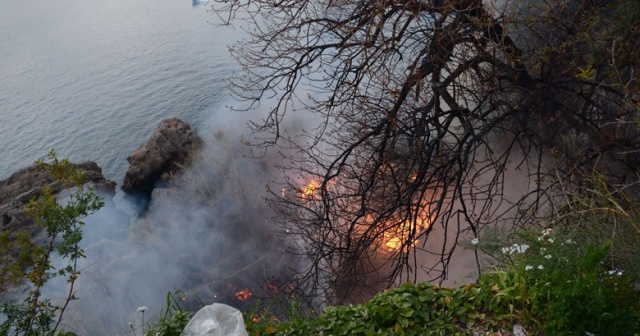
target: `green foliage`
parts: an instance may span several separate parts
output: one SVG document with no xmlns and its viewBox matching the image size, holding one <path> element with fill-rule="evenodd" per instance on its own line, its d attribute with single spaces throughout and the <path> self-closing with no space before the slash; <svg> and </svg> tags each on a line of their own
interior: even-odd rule
<svg viewBox="0 0 640 336">
<path fill-rule="evenodd" d="M 32 253 L 34 247 L 27 231 L 19 231 L 13 234 L 9 231 L 0 233 L 0 294 L 10 287 L 19 284 L 24 280 L 26 272 L 29 266 L 33 264 Z M 11 254 L 18 250 L 18 255 L 15 257 Z"/>
<path fill-rule="evenodd" d="M 593 80 L 595 77 L 595 69 L 593 69 L 592 65 L 588 65 L 588 66 L 583 69 L 583 68 L 578 67 L 579 72 L 576 76 L 576 78 L 582 79 Z"/>
<path fill-rule="evenodd" d="M 550 223 L 556 226 L 561 226 L 588 245 L 598 245 L 604 239 L 609 240 L 609 248 L 605 261 L 608 267 L 623 269 L 640 280 L 640 218 L 640 210 L 637 200 L 630 196 L 623 187 L 613 187 L 608 183 L 606 178 L 594 170 L 588 173 L 580 182 L 584 185 L 566 196 L 571 201 L 561 208 L 561 214 Z"/>
<path fill-rule="evenodd" d="M 555 205 L 556 211 L 552 217 L 543 219 L 544 225 L 555 228 L 541 231 L 523 231 L 501 236 L 495 232 L 486 232 L 479 247 L 493 257 L 491 267 L 499 270 L 481 280 L 494 284 L 497 296 L 491 303 L 494 310 L 513 311 L 548 334 L 582 334 L 586 331 L 601 335 L 624 335 L 639 331 L 638 325 L 640 296 L 634 286 L 640 278 L 640 212 L 637 201 L 626 193 L 624 187 L 612 187 L 604 176 L 595 170 L 584 173 L 579 181 L 559 181 L 563 193 L 562 202 Z M 524 251 L 513 246 L 527 247 Z"/>
<path fill-rule="evenodd" d="M 38 166 L 51 174 L 55 182 L 65 187 L 68 198 L 65 204 L 59 204 L 51 188 L 45 188 L 42 194 L 28 202 L 26 215 L 47 234 L 43 245 L 34 246 L 26 233 L 20 233 L 16 242 L 22 251 L 16 260 L 3 259 L 0 289 L 22 280 L 28 281 L 32 287 L 28 295 L 21 303 L 11 301 L 4 303 L 0 312 L 6 319 L 0 326 L 0 335 L 72 335 L 74 334 L 57 330 L 64 312 L 69 302 L 76 299 L 74 295 L 74 284 L 80 273 L 77 267 L 77 260 L 86 256 L 79 244 L 82 238 L 82 219 L 103 207 L 104 203 L 91 188 L 84 188 L 85 176 L 83 171 L 75 167 L 67 160 L 59 160 L 53 150 L 48 154 L 49 162 L 37 161 Z M 48 280 L 60 276 L 65 277 L 69 285 L 68 294 L 61 306 L 41 296 L 43 287 Z M 68 262 L 64 267 L 57 268 L 50 262 L 54 252 Z M 9 250 L 17 246 L 8 242 L 9 235 L 5 234 L 0 239 L 3 243 L 7 243 L 4 248 Z"/>
<path fill-rule="evenodd" d="M 533 327 L 538 328 L 547 335 L 584 335 L 586 331 L 599 335 L 626 335 L 640 332 L 640 293 L 634 289 L 634 278 L 628 275 L 611 274 L 603 266 L 602 262 L 608 254 L 610 243 L 587 244 L 580 240 L 576 240 L 575 235 L 560 232 L 552 235 L 550 230 L 544 230 L 542 234 L 520 233 L 521 241 L 519 246 L 529 246 L 525 251 L 516 252 L 512 249 L 504 249 L 503 261 L 506 270 L 496 271 L 480 279 L 480 285 L 488 290 L 493 298 L 487 301 L 486 307 L 499 316 L 521 319 Z"/>
<path fill-rule="evenodd" d="M 57 336 L 79 336 L 76 333 L 68 331 L 64 331 L 64 330 L 59 329 L 52 335 Z"/>
<path fill-rule="evenodd" d="M 247 331 L 251 335 L 272 334 L 276 332 L 275 324 L 281 331 L 287 329 L 289 335 L 302 335 L 306 331 L 315 329 L 312 325 L 315 321 L 314 319 L 317 315 L 314 309 L 306 309 L 292 296 L 290 297 L 285 295 L 284 297 L 273 297 L 265 308 L 259 309 L 262 304 L 260 301 L 256 302 L 251 310 L 243 314 L 246 322 Z M 277 308 L 284 305 L 286 310 L 280 314 L 276 313 Z M 288 306 L 282 302 L 289 299 Z"/>
<path fill-rule="evenodd" d="M 472 335 L 471 326 L 484 323 L 485 315 L 479 288 L 473 285 L 452 289 L 436 287 L 428 283 L 406 284 L 379 294 L 369 302 L 362 305 L 351 305 L 326 308 L 323 314 L 317 318 L 301 317 L 293 317 L 284 322 L 262 315 L 250 314 L 246 316 L 245 321 L 250 335 L 316 335 L 320 334 L 331 335 Z"/>
<path fill-rule="evenodd" d="M 281 320 L 264 311 L 260 314 L 253 312 L 245 315 L 245 322 L 250 335 L 470 335 L 481 333 L 502 332 L 516 324 L 524 325 L 532 334 L 559 335 L 583 335 L 588 332 L 598 335 L 631 335 L 640 332 L 640 292 L 635 290 L 633 276 L 608 273 L 602 262 L 608 256 L 610 244 L 605 242 L 598 245 L 582 242 L 575 233 L 553 232 L 548 229 L 541 232 L 518 232 L 504 239 L 509 245 L 497 250 L 499 262 L 494 265 L 494 271 L 480 277 L 476 283 L 453 289 L 436 287 L 428 283 L 406 284 L 379 294 L 367 304 L 327 307 L 320 317 L 292 314 L 285 320 Z M 294 303 L 292 310 L 298 309 Z"/>
<path fill-rule="evenodd" d="M 180 292 L 174 293 L 167 293 L 166 301 L 167 307 L 160 313 L 160 317 L 153 324 L 149 324 L 147 329 L 144 333 L 144 335 L 153 336 L 157 335 L 168 336 L 180 336 L 194 313 L 185 308 L 180 299 L 180 298 L 184 297 L 184 293 Z"/>
</svg>

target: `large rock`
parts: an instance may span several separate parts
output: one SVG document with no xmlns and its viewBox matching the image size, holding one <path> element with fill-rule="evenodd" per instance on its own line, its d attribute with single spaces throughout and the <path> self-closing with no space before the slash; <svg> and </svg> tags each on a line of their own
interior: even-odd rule
<svg viewBox="0 0 640 336">
<path fill-rule="evenodd" d="M 53 182 L 53 178 L 46 170 L 34 165 L 16 172 L 7 179 L 0 181 L 0 233 L 8 232 L 10 239 L 16 239 L 18 232 L 27 232 L 32 242 L 38 245 L 43 243 L 45 236 L 44 230 L 33 222 L 24 212 L 30 200 L 41 195 L 45 187 L 49 187 L 56 194 L 63 190 L 64 186 Z M 103 195 L 107 196 L 104 202 L 110 202 L 115 194 L 116 183 L 105 179 L 102 175 L 102 170 L 95 162 L 91 161 L 73 165 L 86 173 L 87 180 L 86 185 L 94 188 Z M 20 251 L 21 246 L 16 246 L 8 251 L 9 254 L 0 257 L 8 257 L 10 262 Z M 0 288 L 0 294 L 7 288 Z"/>
<path fill-rule="evenodd" d="M 162 121 L 149 140 L 126 158 L 130 165 L 123 183 L 122 190 L 131 193 L 135 192 L 150 193 L 153 189 L 156 181 L 165 179 L 179 172 L 192 158 L 203 143 L 201 139 L 189 125 L 181 120 L 174 118 Z"/>
<path fill-rule="evenodd" d="M 9 231 L 27 230 L 34 236 L 39 229 L 34 227 L 32 222 L 24 213 L 26 206 L 30 200 L 42 194 L 45 187 L 50 187 L 55 194 L 64 189 L 62 185 L 55 183 L 49 173 L 45 170 L 33 165 L 18 171 L 13 174 L 7 179 L 0 181 L 0 232 Z M 105 179 L 99 166 L 94 162 L 87 162 L 79 164 L 73 165 L 85 171 L 87 179 L 87 185 L 93 187 L 103 193 L 113 195 L 115 192 L 115 182 Z"/>
</svg>

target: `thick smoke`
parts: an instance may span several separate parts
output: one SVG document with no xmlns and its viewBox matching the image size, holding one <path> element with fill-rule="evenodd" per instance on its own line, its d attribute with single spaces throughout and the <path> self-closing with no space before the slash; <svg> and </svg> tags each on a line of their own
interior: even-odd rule
<svg viewBox="0 0 640 336">
<path fill-rule="evenodd" d="M 72 302 L 64 317 L 65 328 L 77 331 L 81 334 L 123 334 L 129 331 L 129 322 L 136 328 L 142 324 L 142 314 L 135 311 L 138 307 L 147 306 L 146 321 L 166 305 L 166 294 L 177 290 L 184 291 L 183 303 L 194 310 L 201 303 L 224 302 L 240 308 L 247 308 L 257 298 L 268 294 L 265 288 L 266 281 L 276 284 L 287 275 L 292 263 L 284 252 L 285 245 L 281 237 L 269 224 L 270 210 L 263 200 L 266 186 L 273 177 L 269 156 L 257 161 L 242 140 L 244 121 L 241 117 L 232 117 L 217 123 L 209 132 L 199 131 L 207 143 L 190 168 L 165 185 L 157 186 L 152 195 L 148 210 L 138 218 L 132 219 L 112 202 L 107 202 L 107 206 L 86 220 L 83 243 L 87 257 L 81 266 L 83 270 L 77 284 L 76 301 Z M 66 285 L 62 278 L 48 285 L 48 295 L 62 300 Z M 247 288 L 253 296 L 248 300 L 242 300 L 234 295 Z"/>
<path fill-rule="evenodd" d="M 224 302 L 239 308 L 249 308 L 253 299 L 271 294 L 265 286 L 265 281 L 277 284 L 287 280 L 296 264 L 285 252 L 288 239 L 271 226 L 269 218 L 274 215 L 263 199 L 266 195 L 265 186 L 283 180 L 275 165 L 282 164 L 279 152 L 254 153 L 243 142 L 251 140 L 246 124 L 250 117 L 226 112 L 209 131 L 198 130 L 207 143 L 193 164 L 168 184 L 155 187 L 147 212 L 133 219 L 121 210 L 131 206 L 120 197 L 116 199 L 117 207 L 113 202 L 87 220 L 84 243 L 87 256 L 78 284 L 76 298 L 65 314 L 64 326 L 81 334 L 123 334 L 129 332 L 129 322 L 136 328 L 142 324 L 142 315 L 135 310 L 141 306 L 150 307 L 145 316 L 147 321 L 166 305 L 166 293 L 180 290 L 184 292 L 184 303 L 192 309 L 198 308 L 199 300 L 206 304 Z M 474 280 L 470 276 L 476 269 L 476 260 L 473 251 L 458 249 L 448 267 L 449 279 L 444 285 L 453 285 Z M 527 173 L 508 167 L 511 172 L 506 175 L 505 198 L 516 199 L 532 186 Z M 450 247 L 458 229 L 454 224 L 445 230 L 441 223 L 435 223 L 426 249 L 437 252 L 443 246 Z M 296 117 L 287 127 L 291 134 L 299 134 L 301 129 L 313 129 L 308 115 Z M 433 265 L 438 263 L 433 255 L 418 248 L 416 256 L 419 265 Z M 66 284 L 61 280 L 48 288 L 61 299 Z M 234 295 L 246 288 L 251 291 L 253 297 L 245 302 Z M 418 281 L 429 280 L 428 270 L 419 268 L 415 270 Z M 354 301 L 363 301 L 367 297 L 354 297 Z M 251 120 L 259 117 L 252 113 Z"/>
<path fill-rule="evenodd" d="M 452 217 L 441 218 L 433 223 L 427 244 L 419 244 L 415 250 L 415 257 L 419 266 L 408 278 L 416 277 L 417 281 L 431 281 L 446 268 L 446 278 L 437 280 L 440 285 L 452 287 L 476 281 L 481 267 L 486 266 L 486 255 L 479 251 L 477 255 L 475 247 L 469 243 L 475 237 L 473 232 L 468 229 L 470 224 L 462 214 L 464 209 L 471 212 L 470 218 L 480 224 L 476 224 L 478 238 L 482 241 L 490 236 L 511 231 L 521 217 L 521 210 L 537 200 L 534 191 L 539 187 L 535 174 L 525 162 L 527 154 L 517 146 L 506 145 L 510 139 L 493 139 L 491 150 L 495 153 L 503 154 L 510 150 L 509 159 L 500 172 L 494 166 L 479 173 L 476 167 L 472 168 L 472 173 L 478 173 L 473 187 L 467 184 L 462 188 L 467 203 L 463 209 L 459 199 L 452 200 Z M 450 262 L 445 265 L 441 261 L 440 253 L 448 253 L 454 245 L 458 245 L 450 258 Z M 488 185 L 493 182 L 497 183 L 491 197 L 483 197 L 488 191 Z M 473 162 L 482 162 L 485 158 L 477 154 Z M 470 203 L 469 196 L 473 194 L 477 198 Z M 449 223 L 445 225 L 447 218 Z"/>
</svg>

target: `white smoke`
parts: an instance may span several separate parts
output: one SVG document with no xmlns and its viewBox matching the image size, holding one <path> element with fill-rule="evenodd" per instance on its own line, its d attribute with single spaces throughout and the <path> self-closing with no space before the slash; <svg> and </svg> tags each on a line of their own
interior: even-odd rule
<svg viewBox="0 0 640 336">
<path fill-rule="evenodd" d="M 200 303 L 224 302 L 247 308 L 248 303 L 237 299 L 233 294 L 248 287 L 256 299 L 260 294 L 264 282 L 285 275 L 293 264 L 284 252 L 285 244 L 269 223 L 271 211 L 263 200 L 266 185 L 273 180 L 273 158 L 254 159 L 250 149 L 243 143 L 248 133 L 243 115 L 233 115 L 218 121 L 209 131 L 199 132 L 206 144 L 190 167 L 167 184 L 156 187 L 147 211 L 142 217 L 132 219 L 119 208 L 127 208 L 120 198 L 116 203 L 107 200 L 107 206 L 85 220 L 83 243 L 87 258 L 82 261 L 82 273 L 76 285 L 78 300 L 72 302 L 64 316 L 64 328 L 88 335 L 103 334 L 123 334 L 129 330 L 128 325 L 140 326 L 142 316 L 136 309 L 141 306 L 149 307 L 145 320 L 159 312 L 166 304 L 166 293 L 179 290 L 184 292 L 184 303 L 192 309 L 198 308 Z M 48 284 L 46 296 L 53 297 L 55 304 L 64 300 L 65 280 L 58 279 Z"/>
</svg>

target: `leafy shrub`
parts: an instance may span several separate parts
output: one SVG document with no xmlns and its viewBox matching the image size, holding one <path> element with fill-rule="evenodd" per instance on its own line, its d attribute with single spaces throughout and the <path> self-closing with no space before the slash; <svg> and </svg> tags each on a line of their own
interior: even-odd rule
<svg viewBox="0 0 640 336">
<path fill-rule="evenodd" d="M 609 271 L 603 267 L 603 261 L 609 252 L 609 242 L 604 242 L 599 245 L 589 244 L 575 239 L 573 235 L 561 233 L 552 236 L 549 230 L 544 230 L 541 235 L 535 236 L 530 233 L 518 233 L 523 242 L 513 245 L 528 246 L 524 251 L 509 248 L 502 251 L 506 270 L 493 272 L 480 279 L 480 283 L 483 287 L 491 289 L 494 298 L 488 301 L 487 307 L 496 313 L 522 317 L 525 321 L 538 328 L 547 335 L 583 335 L 588 332 L 598 335 L 632 335 L 640 330 L 640 293 L 634 289 L 634 277 L 614 271 Z"/>
<path fill-rule="evenodd" d="M 182 332 L 190 320 L 194 313 L 184 308 L 180 299 L 183 295 L 182 291 L 174 293 L 167 293 L 166 302 L 167 306 L 160 314 L 159 318 L 152 324 L 147 325 L 147 329 L 143 334 L 147 336 L 180 336 Z M 143 328 L 144 326 L 144 320 L 143 322 Z"/>
<path fill-rule="evenodd" d="M 516 324 L 524 325 L 532 334 L 557 335 L 584 335 L 588 332 L 598 335 L 632 335 L 640 331 L 640 293 L 634 289 L 633 276 L 607 271 L 602 261 L 609 253 L 609 244 L 605 242 L 598 245 L 583 243 L 573 234 L 552 231 L 548 229 L 541 232 L 519 232 L 505 239 L 511 244 L 499 249 L 497 268 L 478 279 L 477 283 L 451 289 L 437 287 L 428 283 L 406 284 L 379 294 L 366 304 L 328 307 L 320 317 L 296 316 L 281 321 L 266 311 L 261 314 L 252 313 L 244 315 L 249 335 L 472 335 L 478 332 L 502 332 Z"/>
<path fill-rule="evenodd" d="M 316 318 L 303 317 L 290 319 L 283 322 L 276 319 L 265 318 L 265 315 L 257 316 L 253 314 L 247 315 L 245 321 L 250 335 L 370 335 L 459 335 L 472 334 L 471 326 L 483 323 L 485 316 L 480 299 L 480 289 L 473 285 L 452 289 L 440 288 L 427 283 L 406 284 L 379 294 L 367 303 L 360 305 L 349 305 L 326 308 L 323 314 Z"/>
<path fill-rule="evenodd" d="M 19 280 L 29 281 L 32 289 L 22 303 L 10 301 L 3 304 L 0 313 L 6 318 L 0 326 L 0 335 L 44 335 L 57 334 L 66 335 L 71 334 L 58 330 L 65 310 L 69 302 L 76 299 L 74 295 L 74 285 L 80 273 L 76 262 L 85 256 L 79 244 L 82 239 L 82 219 L 104 207 L 104 202 L 92 189 L 83 187 L 86 179 L 83 171 L 75 167 L 67 160 L 59 160 L 53 150 L 48 154 L 49 162 L 37 161 L 39 167 L 49 172 L 55 182 L 61 184 L 66 188 L 68 199 L 64 205 L 59 203 L 50 188 L 45 188 L 42 194 L 30 201 L 25 214 L 37 225 L 41 226 L 46 234 L 46 239 L 43 245 L 33 246 L 29 240 L 24 238 L 18 241 L 20 248 L 27 252 L 21 254 L 15 262 L 2 266 L 3 280 L 7 279 L 13 283 Z M 42 297 L 42 289 L 47 281 L 58 276 L 65 276 L 69 285 L 66 297 L 62 305 L 55 305 L 48 299 Z M 50 263 L 54 252 L 68 263 L 58 270 Z M 4 288 L 4 284 L 0 284 L 0 288 Z"/>
</svg>

